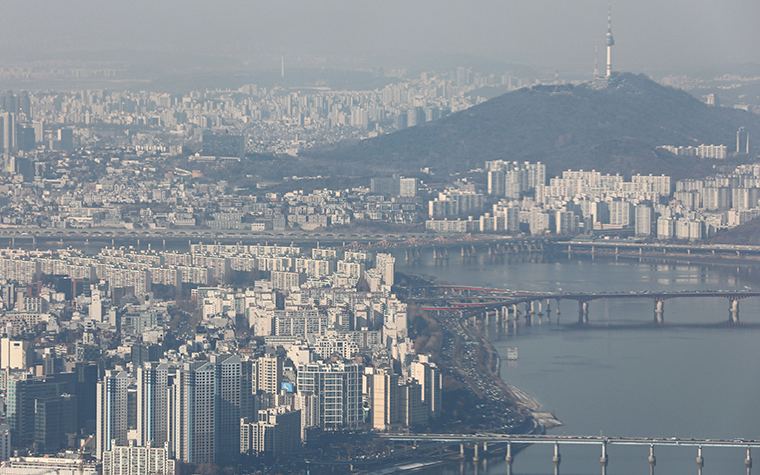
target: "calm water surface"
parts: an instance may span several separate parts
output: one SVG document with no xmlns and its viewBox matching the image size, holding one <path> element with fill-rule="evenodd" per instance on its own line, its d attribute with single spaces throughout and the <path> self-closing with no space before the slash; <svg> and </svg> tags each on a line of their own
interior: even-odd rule
<svg viewBox="0 0 760 475">
<path fill-rule="evenodd" d="M 704 438 L 731 438 L 760 439 L 760 413 L 757 403 L 760 398 L 760 297 L 740 301 L 740 320 L 747 326 L 731 327 L 719 324 L 728 321 L 728 300 L 723 298 L 684 298 L 665 301 L 665 328 L 653 328 L 653 301 L 645 299 L 595 301 L 590 304 L 591 329 L 577 329 L 578 307 L 575 301 L 563 301 L 558 325 L 553 301 L 551 323 L 519 328 L 518 333 L 504 336 L 491 332 L 495 346 L 504 357 L 508 346 L 519 348 L 520 360 L 514 364 L 502 364 L 501 378 L 533 395 L 542 405 L 542 410 L 553 412 L 565 425 L 551 430 L 550 434 Z M 760 289 L 760 270 L 753 268 L 578 258 L 535 262 L 496 260 L 484 255 L 470 261 L 454 256 L 445 264 L 436 264 L 429 253 L 416 262 L 405 263 L 403 253 L 397 257 L 397 271 L 432 276 L 451 283 L 519 290 L 585 292 L 663 290 L 719 290 Z M 649 474 L 648 447 L 610 447 L 607 474 Z M 599 447 L 562 446 L 561 474 L 601 474 Z M 696 448 L 656 448 L 657 464 L 655 474 L 696 474 Z M 704 448 L 705 474 L 744 473 L 744 449 Z M 530 446 L 515 458 L 513 474 L 553 474 L 551 445 Z M 505 463 L 492 460 L 486 469 L 469 465 L 447 469 L 444 473 L 506 473 Z M 755 456 L 760 464 L 760 450 Z"/>
</svg>

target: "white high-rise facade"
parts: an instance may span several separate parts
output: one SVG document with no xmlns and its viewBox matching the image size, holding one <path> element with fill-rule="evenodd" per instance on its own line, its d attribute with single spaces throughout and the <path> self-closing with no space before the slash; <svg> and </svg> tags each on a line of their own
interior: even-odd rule
<svg viewBox="0 0 760 475">
<path fill-rule="evenodd" d="M 112 440 L 118 444 L 127 444 L 127 420 L 127 393 L 129 381 L 128 374 L 123 371 L 106 371 L 104 378 L 97 385 L 97 404 L 96 453 L 98 460 L 102 459 L 103 451 L 111 449 Z"/>
<path fill-rule="evenodd" d="M 147 446 L 149 442 L 155 447 L 161 447 L 168 439 L 168 408 L 167 404 L 168 384 L 168 365 L 151 362 L 147 362 L 137 369 L 137 421 L 138 441 L 141 446 Z"/>
<path fill-rule="evenodd" d="M 216 369 L 214 363 L 207 363 L 200 366 L 187 362 L 177 373 L 173 390 L 174 401 L 172 407 L 174 413 L 172 417 L 173 424 L 172 432 L 175 459 L 188 463 L 215 462 L 216 384 Z"/>
<path fill-rule="evenodd" d="M 357 428 L 360 421 L 362 390 L 360 366 L 354 363 L 343 363 L 339 362 L 329 363 L 318 362 L 299 366 L 298 375 L 298 393 L 312 393 L 318 398 L 318 407 L 319 413 L 315 419 L 320 427 L 330 430 L 335 430 Z"/>
</svg>

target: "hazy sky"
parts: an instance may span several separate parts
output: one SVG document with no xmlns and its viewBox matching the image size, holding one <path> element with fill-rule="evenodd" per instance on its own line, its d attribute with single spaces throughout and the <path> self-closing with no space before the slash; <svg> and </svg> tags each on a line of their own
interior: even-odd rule
<svg viewBox="0 0 760 475">
<path fill-rule="evenodd" d="M 261 54 L 319 56 L 382 60 L 388 68 L 394 57 L 414 55 L 475 54 L 492 59 L 523 63 L 540 69 L 579 72 L 593 70 L 595 40 L 599 41 L 602 63 L 608 3 L 600 0 L 303 0 L 181 0 L 45 0 L 3 1 L 0 17 L 0 56 L 20 58 L 77 51 L 95 51 L 119 48 L 173 52 L 230 55 L 240 59 Z M 616 69 L 639 72 L 725 63 L 760 62 L 760 0 L 617 0 L 612 3 L 615 43 L 613 65 Z"/>
</svg>

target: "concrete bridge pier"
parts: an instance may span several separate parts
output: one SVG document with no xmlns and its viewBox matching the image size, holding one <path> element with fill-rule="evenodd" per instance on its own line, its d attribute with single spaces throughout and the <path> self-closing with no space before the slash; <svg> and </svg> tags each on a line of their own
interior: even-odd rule
<svg viewBox="0 0 760 475">
<path fill-rule="evenodd" d="M 747 471 L 747 475 L 751 475 L 752 461 L 751 454 L 751 450 L 748 446 L 745 461 L 745 466 Z"/>
<path fill-rule="evenodd" d="M 664 300 L 655 300 L 654 311 L 654 320 L 656 324 L 661 325 L 664 323 Z"/>
<path fill-rule="evenodd" d="M 648 460 L 650 468 L 650 475 L 654 475 L 654 468 L 656 465 L 656 458 L 654 455 L 654 445 L 650 445 L 650 454 L 648 458 Z"/>
<path fill-rule="evenodd" d="M 511 475 L 511 468 L 513 460 L 512 453 L 512 446 L 511 442 L 508 442 L 506 452 L 505 461 L 507 468 L 507 475 Z"/>
<path fill-rule="evenodd" d="M 543 314 L 542 309 L 542 301 L 540 300 L 538 301 L 537 302 L 537 311 L 538 321 L 539 325 L 542 324 L 542 318 Z"/>
<path fill-rule="evenodd" d="M 588 314 L 589 310 L 589 302 L 585 301 L 579 301 L 579 318 L 578 322 L 582 324 L 588 324 L 589 322 Z"/>
<path fill-rule="evenodd" d="M 464 453 L 464 444 L 460 444 L 460 458 L 464 458 L 465 454 Z"/>
<path fill-rule="evenodd" d="M 559 475 L 559 468 L 561 461 L 561 455 L 559 452 L 559 444 L 555 442 L 554 447 L 554 454 L 552 458 L 552 460 L 554 467 L 554 475 Z"/>
<path fill-rule="evenodd" d="M 473 462 L 477 462 L 479 460 L 478 449 L 478 445 L 476 442 L 474 445 L 474 449 Z"/>
<path fill-rule="evenodd" d="M 698 475 L 702 475 L 702 471 L 704 464 L 704 458 L 702 455 L 702 448 L 700 445 L 698 448 L 698 455 L 696 459 L 696 463 L 698 468 Z"/>
<path fill-rule="evenodd" d="M 600 460 L 601 465 L 602 469 L 602 475 L 606 475 L 606 470 L 609 459 L 607 454 L 606 443 L 606 442 L 602 444 L 602 454 Z"/>
<path fill-rule="evenodd" d="M 730 323 L 735 324 L 739 324 L 739 299 L 733 298 L 729 298 L 730 305 L 729 308 L 729 315 Z"/>
</svg>

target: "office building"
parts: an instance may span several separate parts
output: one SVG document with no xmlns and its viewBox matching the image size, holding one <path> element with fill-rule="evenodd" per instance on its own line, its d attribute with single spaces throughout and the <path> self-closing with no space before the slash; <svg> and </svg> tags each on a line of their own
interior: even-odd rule
<svg viewBox="0 0 760 475">
<path fill-rule="evenodd" d="M 8 461 L 12 453 L 11 448 L 11 430 L 10 425 L 6 424 L 0 424 L 0 462 Z"/>
<path fill-rule="evenodd" d="M 34 443 L 36 439 L 37 423 L 37 401 L 59 398 L 63 394 L 70 394 L 74 392 L 74 387 L 68 379 L 74 374 L 45 377 L 32 377 L 25 373 L 11 374 L 7 384 L 6 409 L 6 420 L 11 429 L 13 443 L 18 447 L 26 447 Z M 41 417 L 42 431 L 46 430 L 58 423 L 51 418 L 47 419 Z M 76 418 L 76 405 L 72 408 L 67 405 L 68 409 L 73 411 L 74 418 Z M 48 412 L 46 407 L 40 414 L 46 417 Z M 51 407 L 56 403 L 51 403 Z"/>
<path fill-rule="evenodd" d="M 7 337 L 3 337 L 0 341 L 0 365 L 2 368 L 19 369 L 29 369 L 33 364 L 34 352 L 29 350 L 32 342 L 20 340 L 13 340 Z"/>
</svg>

